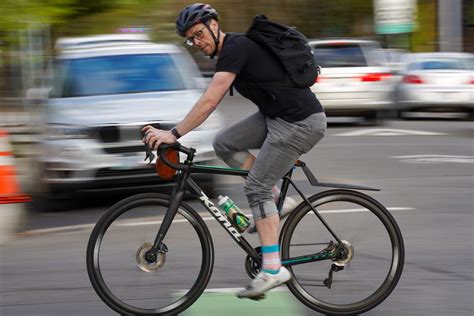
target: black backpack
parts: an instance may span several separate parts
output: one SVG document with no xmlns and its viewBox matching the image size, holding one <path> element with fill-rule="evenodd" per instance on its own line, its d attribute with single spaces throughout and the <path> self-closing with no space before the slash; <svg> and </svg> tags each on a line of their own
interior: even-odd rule
<svg viewBox="0 0 474 316">
<path fill-rule="evenodd" d="M 269 21 L 264 15 L 257 15 L 254 19 L 253 23 L 247 32 L 246 36 L 271 52 L 276 56 L 281 63 L 287 74 L 288 79 L 285 79 L 289 85 L 296 87 L 305 88 L 312 86 L 315 82 L 319 73 L 319 67 L 316 62 L 313 50 L 309 44 L 306 37 L 294 27 L 287 26 L 274 22 Z"/>
</svg>

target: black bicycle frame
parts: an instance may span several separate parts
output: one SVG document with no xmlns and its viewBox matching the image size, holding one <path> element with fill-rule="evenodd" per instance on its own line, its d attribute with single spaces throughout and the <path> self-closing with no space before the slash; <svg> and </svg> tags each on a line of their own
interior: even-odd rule
<svg viewBox="0 0 474 316">
<path fill-rule="evenodd" d="M 257 262 L 261 263 L 261 258 L 259 254 L 237 230 L 232 223 L 228 220 L 227 216 L 220 211 L 203 191 L 189 175 L 193 173 L 201 173 L 225 175 L 240 176 L 245 177 L 249 174 L 247 170 L 226 168 L 213 166 L 191 165 L 189 167 L 177 173 L 174 187 L 171 196 L 171 201 L 157 235 L 153 246 L 148 252 L 156 252 L 162 250 L 162 242 L 174 218 L 187 190 L 198 197 L 201 203 L 245 252 Z M 281 208 L 287 193 L 290 184 L 291 184 L 320 220 L 340 245 L 341 241 L 318 212 L 291 179 L 294 168 L 291 168 L 283 178 L 280 195 L 277 204 L 279 208 Z M 317 261 L 332 259 L 336 257 L 336 254 L 330 255 L 318 253 L 307 255 L 282 260 L 282 265 L 288 266 Z"/>
</svg>

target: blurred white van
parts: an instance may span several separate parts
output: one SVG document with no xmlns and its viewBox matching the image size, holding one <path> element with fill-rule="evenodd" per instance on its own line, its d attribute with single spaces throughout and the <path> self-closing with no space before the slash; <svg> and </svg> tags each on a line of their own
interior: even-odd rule
<svg viewBox="0 0 474 316">
<path fill-rule="evenodd" d="M 157 177 L 153 166 L 148 166 L 144 160 L 145 154 L 140 131 L 143 126 L 149 124 L 162 129 L 170 129 L 182 120 L 201 95 L 203 79 L 194 61 L 184 49 L 175 44 L 155 44 L 144 34 L 120 34 L 59 39 L 56 45 L 57 52 L 54 64 L 54 84 L 45 105 L 43 120 L 44 127 L 39 144 L 40 181 L 43 193 L 49 197 L 73 192 L 79 190 L 92 190 L 106 188 L 117 188 L 148 184 L 166 184 Z M 216 110 L 202 126 L 179 139 L 183 144 L 198 149 L 195 161 L 205 163 L 216 159 L 212 144 L 215 135 L 222 125 L 221 115 Z M 212 186 L 213 179 L 209 177 L 205 179 Z"/>
</svg>

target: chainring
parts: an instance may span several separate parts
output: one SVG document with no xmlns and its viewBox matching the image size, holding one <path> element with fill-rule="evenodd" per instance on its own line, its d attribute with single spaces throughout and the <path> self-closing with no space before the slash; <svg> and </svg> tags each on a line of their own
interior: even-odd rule
<svg viewBox="0 0 474 316">
<path fill-rule="evenodd" d="M 247 255 L 245 261 L 245 269 L 248 275 L 253 280 L 256 276 L 261 270 L 261 264 L 251 257 L 252 256 Z M 256 249 L 255 247 L 256 252 L 261 256 L 261 247 L 257 247 Z"/>
</svg>

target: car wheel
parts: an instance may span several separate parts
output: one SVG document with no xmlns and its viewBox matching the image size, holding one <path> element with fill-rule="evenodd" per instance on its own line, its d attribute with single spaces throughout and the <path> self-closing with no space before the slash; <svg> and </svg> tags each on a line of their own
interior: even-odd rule
<svg viewBox="0 0 474 316">
<path fill-rule="evenodd" d="M 32 210 L 40 212 L 48 212 L 59 211 L 67 209 L 71 207 L 73 199 L 72 194 L 64 193 L 59 193 L 55 192 L 54 188 L 49 185 L 41 180 L 41 176 L 43 171 L 41 164 L 37 163 L 38 170 L 35 174 L 33 181 L 34 185 L 32 186 L 31 193 L 32 201 L 30 204 Z"/>
<path fill-rule="evenodd" d="M 380 121 L 379 117 L 379 113 L 376 111 L 370 111 L 372 112 L 368 112 L 364 117 L 364 120 L 363 125 L 370 126 L 374 126 L 379 125 Z"/>
<path fill-rule="evenodd" d="M 217 197 L 217 186 L 216 188 L 217 183 L 216 176 L 213 175 L 209 175 L 204 178 L 206 179 L 201 180 L 201 186 L 205 193 L 209 198 L 213 198 Z"/>
<path fill-rule="evenodd" d="M 43 194 L 32 194 L 31 210 L 39 212 L 52 212 L 63 211 L 69 209 L 73 207 L 73 200 L 72 196 L 68 195 L 59 195 L 47 194 L 41 193 Z"/>
<path fill-rule="evenodd" d="M 469 113 L 468 118 L 469 121 L 474 121 L 474 110 L 470 109 L 468 113 Z"/>
</svg>

